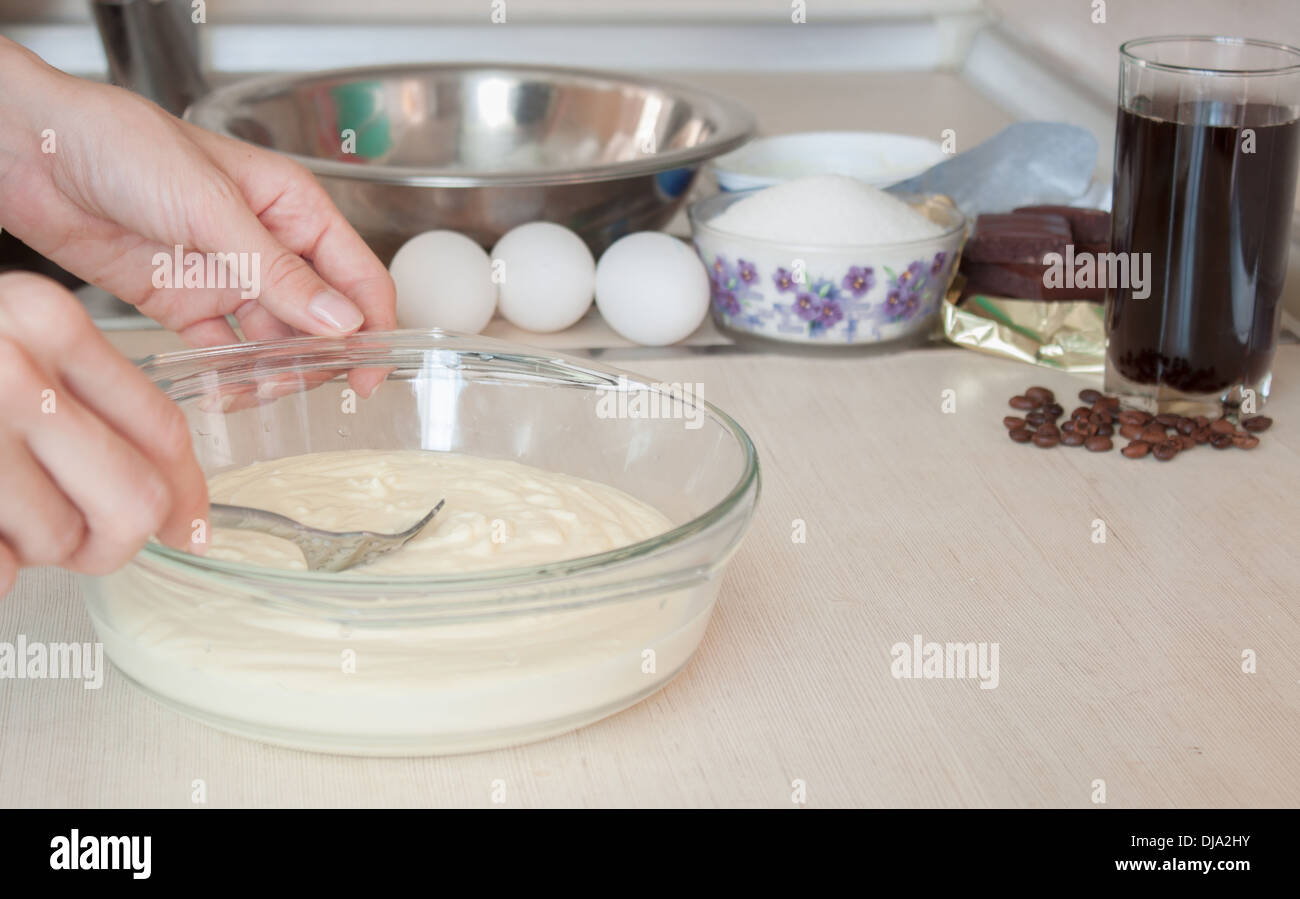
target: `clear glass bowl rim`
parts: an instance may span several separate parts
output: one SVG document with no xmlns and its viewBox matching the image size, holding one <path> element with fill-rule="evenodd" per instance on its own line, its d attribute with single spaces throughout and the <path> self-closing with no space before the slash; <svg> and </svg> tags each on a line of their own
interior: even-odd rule
<svg viewBox="0 0 1300 899">
<path fill-rule="evenodd" d="M 759 466 L 756 448 L 746 431 L 729 415 L 706 400 L 690 397 L 689 401 L 729 432 L 744 454 L 744 471 L 724 497 L 703 513 L 655 537 L 606 552 L 535 566 L 495 569 L 463 575 L 352 575 L 341 577 L 329 573 L 270 568 L 214 560 L 172 548 L 152 540 L 141 549 L 140 558 L 192 573 L 237 579 L 240 584 L 254 583 L 316 591 L 332 588 L 352 593 L 379 590 L 398 595 L 467 592 L 554 582 L 558 577 L 605 573 L 630 560 L 638 560 L 679 545 L 719 523 L 759 485 Z M 188 377 L 222 368 L 222 364 L 278 352 L 289 358 L 315 350 L 351 350 L 361 357 L 344 364 L 332 353 L 313 365 L 300 358 L 291 365 L 263 369 L 266 374 L 361 367 L 385 367 L 381 358 L 364 358 L 366 351 L 405 349 L 413 351 L 434 350 L 517 361 L 571 371 L 595 389 L 598 383 L 616 387 L 621 376 L 630 385 L 654 389 L 655 382 L 640 375 L 569 356 L 469 334 L 434 329 L 360 333 L 340 338 L 304 336 L 177 351 L 147 356 L 137 363 L 143 372 L 171 397 L 172 374 Z M 251 373 L 240 369 L 241 379 Z"/>
</svg>

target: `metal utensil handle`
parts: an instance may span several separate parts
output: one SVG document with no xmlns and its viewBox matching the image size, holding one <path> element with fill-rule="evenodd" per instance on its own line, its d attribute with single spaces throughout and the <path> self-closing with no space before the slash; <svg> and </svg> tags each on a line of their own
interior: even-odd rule
<svg viewBox="0 0 1300 899">
<path fill-rule="evenodd" d="M 290 518 L 272 512 L 246 507 L 214 503 L 210 503 L 209 523 L 213 527 L 237 528 L 253 530 L 296 542 L 303 534 L 304 527 Z"/>
</svg>

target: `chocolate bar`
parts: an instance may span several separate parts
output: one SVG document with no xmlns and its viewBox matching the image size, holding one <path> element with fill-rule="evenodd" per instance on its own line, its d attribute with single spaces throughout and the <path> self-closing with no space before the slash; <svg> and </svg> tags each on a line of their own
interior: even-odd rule
<svg viewBox="0 0 1300 899">
<path fill-rule="evenodd" d="M 1007 213 L 1003 214 L 982 214 L 977 217 L 974 233 L 968 241 L 963 252 L 963 258 L 970 262 L 999 263 L 1041 263 L 1046 253 L 1063 253 L 1065 246 L 1073 240 L 1069 222 L 1063 215 L 1047 213 Z"/>
<path fill-rule="evenodd" d="M 1044 284 L 1045 268 L 1041 263 L 966 263 L 962 269 L 967 278 L 962 297 L 977 294 L 984 294 L 1003 297 L 1057 301 L 1072 301 L 1081 300 L 1103 302 L 1106 289 L 1093 287 L 1049 287 Z"/>
<path fill-rule="evenodd" d="M 1038 205 L 1016 208 L 1012 213 L 1043 214 L 1060 215 L 1068 221 L 1077 252 L 1080 244 L 1100 244 L 1108 246 L 1110 241 L 1111 221 L 1110 213 L 1103 210 L 1090 208 L 1054 205 Z"/>
</svg>

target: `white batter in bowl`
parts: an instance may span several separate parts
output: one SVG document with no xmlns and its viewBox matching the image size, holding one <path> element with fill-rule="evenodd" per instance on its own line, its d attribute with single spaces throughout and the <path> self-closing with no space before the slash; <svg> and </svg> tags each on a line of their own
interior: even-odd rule
<svg viewBox="0 0 1300 899">
<path fill-rule="evenodd" d="M 750 440 L 732 420 L 695 396 L 653 406 L 697 413 L 676 418 L 609 417 L 600 410 L 650 408 L 648 403 L 601 403 L 610 391 L 662 393 L 664 388 L 579 362 L 529 355 L 502 343 L 435 332 L 403 332 L 342 339 L 304 338 L 158 356 L 144 366 L 188 414 L 197 450 L 216 499 L 267 508 L 318 526 L 398 530 L 443 498 L 449 503 L 430 528 L 397 554 L 339 575 L 305 571 L 296 547 L 265 535 L 215 531 L 207 557 L 192 557 L 152 543 L 126 568 L 105 578 L 85 579 L 88 609 L 114 665 L 154 697 L 213 725 L 262 740 L 312 750 L 375 755 L 435 754 L 491 748 L 549 736 L 607 716 L 656 691 L 688 662 L 705 631 L 722 570 L 747 528 L 758 493 L 757 461 Z M 343 372 L 356 367 L 391 368 L 387 382 L 368 400 L 351 393 Z"/>
</svg>

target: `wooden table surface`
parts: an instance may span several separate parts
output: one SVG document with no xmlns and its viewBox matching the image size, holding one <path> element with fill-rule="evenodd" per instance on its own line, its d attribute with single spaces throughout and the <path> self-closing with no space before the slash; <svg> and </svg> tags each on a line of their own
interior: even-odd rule
<svg viewBox="0 0 1300 899">
<path fill-rule="evenodd" d="M 493 780 L 506 782 L 506 805 L 791 806 L 795 781 L 804 783 L 807 806 L 1091 806 L 1103 781 L 1107 806 L 1300 806 L 1300 569 L 1294 537 L 1300 528 L 1300 346 L 1279 351 L 1270 413 L 1278 421 L 1255 451 L 1195 449 L 1169 463 L 1012 444 L 1000 423 L 1009 395 L 1040 382 L 1068 401 L 1089 382 L 949 347 L 836 359 L 728 352 L 621 363 L 660 380 L 696 382 L 750 431 L 762 457 L 764 491 L 752 530 L 726 573 L 715 615 L 694 662 L 661 692 L 611 719 L 542 743 L 470 756 L 395 760 L 321 756 L 271 747 L 211 730 L 151 701 L 112 671 L 98 692 L 73 681 L 0 681 L 0 805 L 190 805 L 193 780 L 205 780 L 210 806 L 490 805 Z M 90 641 L 94 635 L 70 577 L 54 569 L 28 572 L 0 607 L 0 640 Z M 998 644 L 997 688 L 969 679 L 896 679 L 890 648 L 919 634 L 925 641 Z M 942 411 L 945 390 L 954 391 L 955 411 Z M 806 525 L 806 542 L 794 541 L 797 519 Z M 1243 652 L 1254 656 L 1254 673 L 1243 672 Z"/>
</svg>

